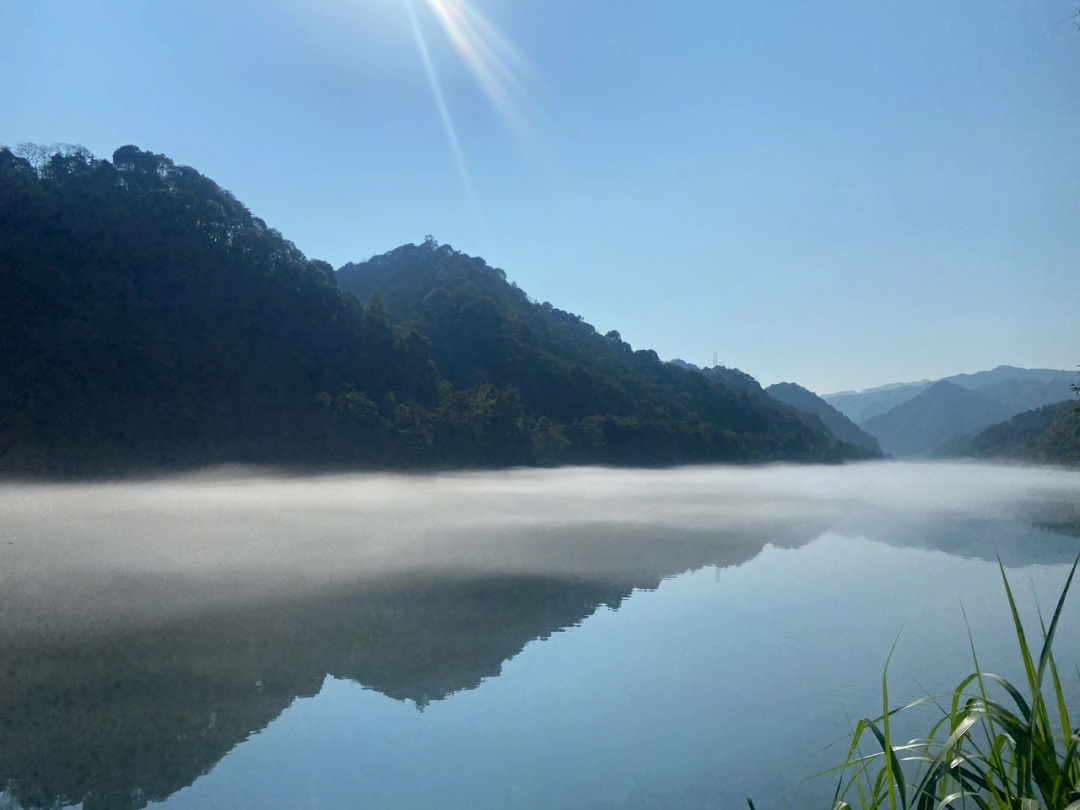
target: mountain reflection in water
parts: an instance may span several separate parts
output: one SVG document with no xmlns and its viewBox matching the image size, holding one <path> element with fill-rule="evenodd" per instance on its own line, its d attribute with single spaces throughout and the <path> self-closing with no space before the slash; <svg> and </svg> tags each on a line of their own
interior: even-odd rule
<svg viewBox="0 0 1080 810">
<path fill-rule="evenodd" d="M 30 808 L 82 802 L 85 808 L 139 807 L 183 789 L 300 697 L 316 695 L 329 675 L 421 707 L 492 678 L 531 641 L 578 624 L 602 606 L 617 608 L 634 589 L 653 589 L 665 578 L 706 566 L 737 567 L 769 545 L 795 549 L 831 530 L 870 534 L 877 541 L 992 559 L 999 553 L 1009 566 L 1068 563 L 1077 553 L 1077 540 L 1031 526 L 1075 522 L 1080 476 L 1065 472 L 956 465 L 878 464 L 828 468 L 698 468 L 666 471 L 556 470 L 426 477 L 348 476 L 299 479 L 221 475 L 139 483 L 58 486 L 8 485 L 0 489 L 0 597 L 0 783 L 16 803 Z"/>
</svg>

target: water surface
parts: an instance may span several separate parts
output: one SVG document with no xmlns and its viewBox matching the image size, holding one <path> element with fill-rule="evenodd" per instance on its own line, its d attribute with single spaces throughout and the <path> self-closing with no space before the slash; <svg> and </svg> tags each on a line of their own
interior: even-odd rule
<svg viewBox="0 0 1080 810">
<path fill-rule="evenodd" d="M 969 668 L 962 603 L 984 664 L 1007 675 L 1019 674 L 995 557 L 1000 555 L 1029 616 L 1052 602 L 1079 547 L 1080 474 L 1053 469 L 954 464 L 869 463 L 839 467 L 689 468 L 665 471 L 555 470 L 428 476 L 362 475 L 289 478 L 234 470 L 141 483 L 0 486 L 0 785 L 8 785 L 0 805 L 204 808 L 496 808 L 737 807 L 751 794 L 761 807 L 826 805 L 835 783 L 807 777 L 841 758 L 848 719 L 877 712 L 881 664 L 899 634 L 889 674 L 896 700 L 951 687 Z M 1080 649 L 1079 595 L 1069 605 L 1058 642 L 1064 670 L 1073 673 Z"/>
</svg>

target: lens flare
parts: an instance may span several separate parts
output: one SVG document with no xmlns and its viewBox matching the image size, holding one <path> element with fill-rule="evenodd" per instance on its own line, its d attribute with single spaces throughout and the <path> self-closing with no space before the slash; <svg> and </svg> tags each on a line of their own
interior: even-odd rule
<svg viewBox="0 0 1080 810">
<path fill-rule="evenodd" d="M 477 208 L 477 199 L 462 149 L 439 81 L 435 70 L 411 0 L 402 0 L 406 8 L 421 57 L 444 129 L 446 133 L 456 166 L 466 191 L 475 209 Z"/>
<path fill-rule="evenodd" d="M 530 128 L 517 100 L 523 97 L 526 91 L 521 78 L 528 70 L 527 63 L 517 50 L 490 22 L 487 18 L 466 0 L 425 0 L 426 4 L 439 20 L 450 41 L 472 73 L 491 102 L 499 111 L 517 136 L 523 140 L 530 140 Z"/>
<path fill-rule="evenodd" d="M 423 0 L 424 4 L 437 20 L 453 47 L 470 71 L 488 100 L 500 114 L 522 147 L 541 163 L 552 164 L 548 148 L 538 136 L 533 125 L 538 120 L 523 114 L 523 108 L 538 113 L 537 104 L 530 103 L 530 87 L 536 89 L 535 77 L 526 60 L 510 41 L 479 11 L 467 0 Z M 413 0 L 403 0 L 421 58 L 456 165 L 482 231 L 486 231 L 478 200 L 463 151 L 431 56 Z"/>
</svg>

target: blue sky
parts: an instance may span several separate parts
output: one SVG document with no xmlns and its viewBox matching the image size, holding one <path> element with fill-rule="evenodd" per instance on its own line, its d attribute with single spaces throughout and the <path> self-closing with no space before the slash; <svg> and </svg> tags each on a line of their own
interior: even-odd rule
<svg viewBox="0 0 1080 810">
<path fill-rule="evenodd" d="M 529 295 L 583 315 L 602 332 L 616 327 L 633 346 L 707 365 L 713 354 L 769 383 L 786 378 L 823 392 L 1013 364 L 1070 368 L 1080 364 L 1080 36 L 1070 19 L 1076 0 L 956 0 L 949 2 L 615 2 L 611 0 L 473 0 L 472 29 L 443 25 L 438 7 L 458 21 L 461 0 L 410 0 L 461 152 L 456 161 L 404 0 L 174 0 L 170 3 L 16 0 L 0 4 L 0 143 L 65 141 L 83 144 L 102 158 L 127 142 L 168 155 L 211 176 L 310 255 L 339 265 L 432 235 L 503 268 Z M 481 56 L 475 71 L 453 35 Z"/>
</svg>

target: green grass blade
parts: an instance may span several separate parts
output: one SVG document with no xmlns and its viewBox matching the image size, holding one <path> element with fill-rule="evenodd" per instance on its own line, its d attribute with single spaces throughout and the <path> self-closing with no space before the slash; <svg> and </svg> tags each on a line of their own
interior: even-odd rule
<svg viewBox="0 0 1080 810">
<path fill-rule="evenodd" d="M 916 800 L 928 790 L 933 788 L 931 782 L 939 776 L 943 764 L 952 751 L 955 745 L 982 716 L 981 713 L 971 712 L 959 722 L 954 730 L 942 744 L 941 749 L 931 762 L 926 775 L 917 788 L 912 800 Z"/>
<path fill-rule="evenodd" d="M 1048 629 L 1044 635 L 1044 641 L 1040 656 L 1036 679 L 1033 689 L 1033 703 L 1042 699 L 1041 686 L 1051 655 L 1051 650 L 1057 627 L 1068 592 L 1080 561 L 1080 555 L 1078 555 L 1070 570 L 1059 598 Z"/>
<path fill-rule="evenodd" d="M 903 774 L 899 761 L 889 743 L 887 735 L 874 722 L 868 722 L 867 727 L 877 739 L 885 756 L 885 766 L 879 774 L 878 781 L 883 782 L 888 794 L 890 810 L 897 808 L 896 795 L 899 792 L 900 800 L 899 809 L 907 810 L 906 789 Z"/>
<path fill-rule="evenodd" d="M 890 810 L 897 810 L 896 793 L 900 794 L 900 810 L 907 810 L 906 791 L 904 783 L 904 776 L 897 758 L 891 744 L 889 719 L 891 714 L 888 696 L 888 680 L 887 676 L 889 664 L 899 638 L 899 633 L 894 641 L 882 670 L 881 688 L 882 692 L 882 731 L 874 724 L 870 724 L 871 731 L 878 737 L 886 756 L 886 774 L 888 790 L 889 806 Z"/>
<path fill-rule="evenodd" d="M 1035 707 L 1038 702 L 1036 691 L 1037 680 L 1035 667 L 1011 587 L 999 556 L 998 563 L 1008 602 L 1028 682 L 1032 695 L 1032 723 L 1034 727 L 1036 711 Z M 1017 781 L 1017 786 L 1020 802 L 1031 796 L 1033 789 L 1032 761 L 1034 753 L 1034 735 L 1028 735 L 1028 753 L 1023 758 Z"/>
</svg>

